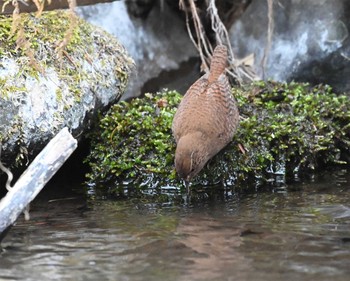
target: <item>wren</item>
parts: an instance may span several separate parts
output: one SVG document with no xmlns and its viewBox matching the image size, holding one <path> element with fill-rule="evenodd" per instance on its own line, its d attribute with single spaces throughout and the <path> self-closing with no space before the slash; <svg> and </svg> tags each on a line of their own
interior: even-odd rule
<svg viewBox="0 0 350 281">
<path fill-rule="evenodd" d="M 185 180 L 186 185 L 199 173 L 208 161 L 221 150 L 231 141 L 238 126 L 239 120 L 239 114 L 236 102 L 231 92 L 231 88 L 227 77 L 225 71 L 227 63 L 227 49 L 224 45 L 220 45 L 215 48 L 211 61 L 210 71 L 197 80 L 187 91 L 178 107 L 173 119 L 172 130 L 176 142 L 175 163 L 175 167 L 178 174 L 181 178 Z"/>
</svg>

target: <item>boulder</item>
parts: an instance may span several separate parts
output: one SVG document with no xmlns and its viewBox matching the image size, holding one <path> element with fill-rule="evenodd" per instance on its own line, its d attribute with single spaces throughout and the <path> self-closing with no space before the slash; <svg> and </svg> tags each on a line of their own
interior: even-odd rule
<svg viewBox="0 0 350 281">
<path fill-rule="evenodd" d="M 160 4 L 153 1 L 146 1 L 142 6 L 139 2 L 143 1 L 130 1 L 129 5 L 123 1 L 117 1 L 110 3 L 98 4 L 93 6 L 79 7 L 77 12 L 88 21 L 101 27 L 117 37 L 126 48 L 135 61 L 136 67 L 135 75 L 131 75 L 126 95 L 122 98 L 136 97 L 145 92 L 154 92 L 168 87 L 184 93 L 188 88 L 200 75 L 199 70 L 200 64 L 198 59 L 193 59 L 193 57 L 199 58 L 197 52 L 187 33 L 184 18 L 179 17 L 177 13 L 166 3 Z M 180 68 L 179 72 L 175 71 Z"/>
<path fill-rule="evenodd" d="M 102 30 L 72 15 L 68 12 L 60 11 L 56 12 L 45 12 L 38 19 L 30 14 L 21 14 L 25 35 L 30 47 L 26 49 L 16 48 L 16 40 L 20 37 L 17 32 L 16 36 L 11 36 L 12 17 L 0 17 L 0 89 L 0 141 L 2 145 L 2 160 L 14 164 L 15 160 L 24 159 L 35 155 L 61 128 L 67 127 L 77 139 L 88 129 L 93 117 L 99 112 L 119 100 L 125 89 L 130 71 L 133 66 L 133 60 L 129 57 L 124 48 L 114 37 Z M 69 39 L 69 43 L 61 54 L 57 48 L 65 37 Z M 75 25 L 71 32 L 66 28 L 72 24 Z M 31 51 L 35 57 L 30 58 Z"/>
<path fill-rule="evenodd" d="M 193 179 L 192 184 L 200 187 L 218 184 L 230 186 L 272 183 L 285 184 L 286 180 L 310 175 L 327 167 L 338 165 L 346 168 L 350 163 L 350 114 L 350 98 L 345 95 L 336 95 L 329 86 L 320 85 L 313 87 L 304 83 L 281 83 L 260 81 L 244 87 L 232 88 L 233 95 L 236 97 L 241 117 L 238 129 L 231 143 L 208 162 L 200 173 Z M 86 159 L 91 168 L 88 176 L 89 186 L 108 190 L 112 192 L 123 193 L 123 186 L 128 185 L 127 192 L 134 189 L 144 191 L 149 194 L 173 187 L 184 187 L 183 182 L 177 175 L 174 168 L 175 142 L 171 135 L 172 120 L 182 96 L 173 90 L 154 94 L 147 94 L 142 98 L 137 98 L 128 102 L 124 101 L 114 105 L 100 120 L 99 127 L 94 131 L 89 155 Z"/>
<path fill-rule="evenodd" d="M 292 81 L 309 82 L 313 84 L 324 83 L 329 84 L 335 89 L 342 92 L 350 90 L 350 80 L 348 79 L 350 71 L 350 41 L 348 28 L 350 24 L 350 3 L 346 0 L 311 0 L 307 1 L 293 0 L 274 1 L 273 9 L 274 31 L 265 71 L 265 79 L 270 78 L 279 81 Z M 235 22 L 229 31 L 231 42 L 237 55 L 242 58 L 252 53 L 255 53 L 255 66 L 258 72 L 263 75 L 261 64 L 267 39 L 268 21 L 267 1 L 253 1 L 239 20 Z"/>
</svg>

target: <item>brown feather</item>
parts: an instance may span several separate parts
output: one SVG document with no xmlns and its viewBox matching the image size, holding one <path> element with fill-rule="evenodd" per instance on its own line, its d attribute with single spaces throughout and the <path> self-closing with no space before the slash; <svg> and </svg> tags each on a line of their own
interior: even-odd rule
<svg viewBox="0 0 350 281">
<path fill-rule="evenodd" d="M 175 156 L 175 166 L 178 173 L 181 177 L 188 181 L 192 179 L 204 166 L 208 160 L 216 154 L 231 141 L 239 122 L 239 115 L 237 105 L 231 93 L 231 89 L 225 73 L 225 69 L 227 61 L 227 50 L 225 46 L 221 45 L 216 47 L 213 55 L 209 73 L 204 75 L 193 84 L 186 93 L 179 106 L 173 120 L 172 129 L 177 145 Z"/>
</svg>

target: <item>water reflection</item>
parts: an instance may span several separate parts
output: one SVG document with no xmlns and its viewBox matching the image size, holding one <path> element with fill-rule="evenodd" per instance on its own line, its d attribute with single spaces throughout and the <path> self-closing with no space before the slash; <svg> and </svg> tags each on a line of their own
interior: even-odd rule
<svg viewBox="0 0 350 281">
<path fill-rule="evenodd" d="M 96 200 L 90 205 L 81 196 L 65 200 L 49 201 L 46 197 L 36 201 L 32 208 L 32 221 L 26 222 L 20 218 L 3 242 L 3 250 L 0 254 L 0 279 L 13 280 L 217 280 L 348 280 L 350 253 L 350 197 L 349 172 L 339 172 L 321 176 L 311 181 L 294 184 L 284 189 L 273 189 L 227 192 L 220 195 L 207 194 L 194 201 L 183 203 L 169 202 L 165 204 L 139 200 Z"/>
</svg>

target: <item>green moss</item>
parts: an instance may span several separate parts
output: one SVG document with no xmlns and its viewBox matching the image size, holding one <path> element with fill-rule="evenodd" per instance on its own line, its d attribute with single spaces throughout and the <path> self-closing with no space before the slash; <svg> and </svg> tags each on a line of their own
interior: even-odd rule
<svg viewBox="0 0 350 281">
<path fill-rule="evenodd" d="M 239 104 L 241 119 L 239 128 L 232 142 L 225 150 L 214 157 L 194 181 L 201 184 L 212 184 L 220 182 L 232 184 L 252 178 L 262 180 L 267 179 L 272 175 L 299 175 L 303 172 L 317 169 L 326 165 L 347 164 L 349 160 L 350 132 L 350 101 L 347 96 L 334 94 L 329 86 L 319 86 L 312 88 L 307 84 L 284 84 L 259 82 L 244 88 L 233 88 L 233 93 Z M 173 91 L 154 94 L 149 94 L 141 99 L 135 99 L 128 103 L 124 102 L 114 105 L 105 117 L 101 118 L 100 127 L 92 137 L 92 150 L 87 160 L 91 168 L 88 178 L 93 183 L 112 181 L 120 183 L 131 183 L 144 188 L 167 184 L 182 185 L 175 173 L 173 164 L 175 145 L 171 132 L 171 123 L 181 96 Z"/>
<path fill-rule="evenodd" d="M 248 89 L 240 90 L 236 89 L 234 93 L 239 102 L 241 114 L 244 118 L 240 124 L 240 128 L 235 138 L 233 145 L 241 145 L 245 151 L 239 158 L 239 166 L 246 172 L 256 176 L 266 176 L 267 172 L 285 175 L 299 174 L 305 171 L 315 170 L 322 166 L 334 164 L 346 164 L 346 156 L 349 145 L 350 132 L 346 125 L 350 123 L 350 101 L 348 96 L 334 94 L 329 86 L 317 86 L 311 89 L 308 84 L 289 83 L 291 84 L 261 83 Z"/>
<path fill-rule="evenodd" d="M 9 17 L 1 16 L 0 17 L 0 56 L 2 57 L 6 55 L 10 55 L 16 53 L 16 42 L 15 38 L 11 35 L 11 29 L 12 21 Z"/>
<path fill-rule="evenodd" d="M 0 94 L 0 98 L 7 99 L 8 99 L 11 94 L 11 93 L 15 93 L 22 92 L 26 91 L 26 88 L 22 86 L 12 85 L 7 83 L 7 80 L 0 77 L 0 86 L 1 90 Z M 0 62 L 0 66 L 1 68 L 1 64 Z"/>
<path fill-rule="evenodd" d="M 24 33 L 16 32 L 11 35 L 12 16 L 0 16 L 0 67 L 17 70 L 16 74 L 11 71 L 0 79 L 0 97 L 8 101 L 14 96 L 26 94 L 31 89 L 26 89 L 27 82 L 35 79 L 39 81 L 50 80 L 57 86 L 56 93 L 56 100 L 59 104 L 58 108 L 63 108 L 63 112 L 54 116 L 59 121 L 65 117 L 65 111 L 71 110 L 74 104 L 82 100 L 83 94 L 87 95 L 91 91 L 98 93 L 114 94 L 116 101 L 123 92 L 127 83 L 127 78 L 133 63 L 126 53 L 124 49 L 113 36 L 77 17 L 73 19 L 74 27 L 71 31 L 72 21 L 72 14 L 68 11 L 43 12 L 38 18 L 31 14 L 21 14 L 20 24 L 23 28 Z M 4 138 L 19 134 L 19 140 L 25 139 L 17 128 L 13 133 L 3 132 Z M 63 52 L 59 52 L 58 48 L 64 39 L 68 39 L 68 43 Z M 19 37 L 26 40 L 19 48 L 15 41 L 21 41 Z M 25 147 L 29 142 L 25 141 L 18 146 Z M 110 87 L 116 91 L 111 93 Z M 113 88 L 107 85 L 113 83 Z M 11 119 L 2 122 L 12 122 Z M 104 63 L 107 67 L 101 67 Z M 19 150 L 19 155 L 23 156 Z M 68 31 L 70 35 L 66 36 Z"/>
<path fill-rule="evenodd" d="M 111 40 L 111 36 L 101 30 L 96 33 L 96 28 L 76 16 L 75 21 L 76 24 L 73 29 L 67 45 L 60 58 L 57 48 L 65 37 L 71 24 L 71 15 L 69 11 L 53 11 L 51 12 L 44 12 L 38 19 L 32 14 L 21 14 L 21 24 L 23 25 L 25 38 L 28 41 L 30 50 L 33 51 L 35 61 L 34 65 L 29 63 L 29 58 L 26 59 L 26 52 L 15 45 L 18 38 L 18 33 L 11 34 L 12 16 L 0 16 L 0 55 L 3 57 L 17 58 L 16 62 L 19 64 L 19 71 L 18 76 L 35 77 L 38 79 L 40 74 L 45 75 L 45 72 L 48 67 L 54 67 L 62 81 L 66 81 L 70 88 L 70 91 L 79 99 L 82 92 L 79 85 L 82 80 L 90 83 L 97 78 L 92 76 L 87 72 L 82 64 L 83 62 L 92 65 L 98 56 L 97 50 L 99 52 L 103 51 L 109 54 L 116 53 L 116 66 L 113 74 L 121 81 L 120 86 L 123 90 L 126 84 L 130 66 L 132 63 L 129 59 L 129 65 L 126 65 L 127 58 L 125 53 L 121 53 L 123 49 L 116 40 Z M 0 87 L 3 89 L 4 81 L 0 81 Z M 99 57 L 100 63 L 103 64 L 103 58 Z M 123 59 L 118 58 L 119 55 Z"/>
<path fill-rule="evenodd" d="M 138 182 L 139 184 L 149 182 L 149 184 L 158 180 L 166 181 L 172 181 L 175 177 L 172 165 L 175 144 L 171 136 L 171 124 L 173 115 L 181 98 L 180 94 L 172 91 L 165 93 L 159 93 L 155 95 L 148 94 L 142 99 L 134 99 L 129 103 L 125 102 L 121 102 L 113 106 L 105 117 L 101 119 L 100 128 L 93 137 L 93 150 L 88 160 L 92 168 L 92 173 L 89 175 L 90 179 L 100 180 L 111 179 L 118 179 L 122 182 L 129 181 Z"/>
</svg>

